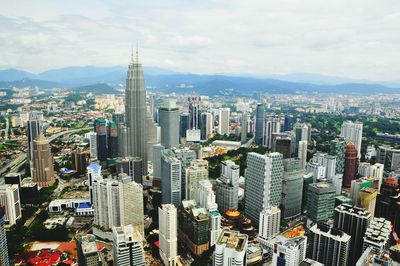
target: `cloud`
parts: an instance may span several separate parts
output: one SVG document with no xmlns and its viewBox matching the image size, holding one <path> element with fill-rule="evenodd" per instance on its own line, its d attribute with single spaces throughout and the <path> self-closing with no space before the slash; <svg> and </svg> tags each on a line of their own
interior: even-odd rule
<svg viewBox="0 0 400 266">
<path fill-rule="evenodd" d="M 15 67 L 33 71 L 40 71 L 52 68 L 76 65 L 126 65 L 129 61 L 130 49 L 138 40 L 143 63 L 147 65 L 170 68 L 177 71 L 204 73 L 244 73 L 262 75 L 278 73 L 311 72 L 359 78 L 380 79 L 397 79 L 400 72 L 400 62 L 395 59 L 400 57 L 400 2 L 396 0 L 344 0 L 330 1 L 310 0 L 306 1 L 290 0 L 275 1 L 271 0 L 213 0 L 131 1 L 126 0 L 50 1 L 40 0 L 33 2 L 9 0 L 0 2 L 0 67 Z"/>
</svg>

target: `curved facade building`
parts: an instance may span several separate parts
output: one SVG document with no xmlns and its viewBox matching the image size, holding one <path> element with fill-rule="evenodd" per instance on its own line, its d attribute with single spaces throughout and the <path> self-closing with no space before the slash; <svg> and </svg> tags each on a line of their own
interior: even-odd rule
<svg viewBox="0 0 400 266">
<path fill-rule="evenodd" d="M 358 155 L 357 150 L 354 144 L 350 141 L 347 144 L 346 148 L 345 159 L 345 163 L 343 181 L 343 186 L 347 188 L 351 186 L 351 181 L 355 179 L 358 171 Z"/>
</svg>

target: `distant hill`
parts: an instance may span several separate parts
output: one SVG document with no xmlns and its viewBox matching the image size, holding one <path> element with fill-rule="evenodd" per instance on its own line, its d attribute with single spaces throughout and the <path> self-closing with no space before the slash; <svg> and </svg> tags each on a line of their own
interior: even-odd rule
<svg viewBox="0 0 400 266">
<path fill-rule="evenodd" d="M 364 94 L 389 93 L 400 93 L 400 81 L 397 87 L 397 81 L 376 82 L 370 81 L 360 81 L 349 79 L 312 74 L 300 73 L 290 75 L 276 76 L 278 78 L 223 75 L 209 75 L 187 74 L 178 73 L 160 68 L 150 67 L 144 69 L 145 73 L 146 85 L 153 91 L 184 93 L 197 93 L 207 95 L 252 95 L 256 93 L 315 93 Z M 121 66 L 107 67 L 81 66 L 83 67 L 71 67 L 51 70 L 37 74 L 22 71 L 14 69 L 0 70 L 0 88 L 35 86 L 43 88 L 65 88 L 87 92 L 104 93 L 118 93 L 115 89 L 126 82 L 126 68 Z M 20 79 L 23 75 L 29 77 Z M 9 79 L 12 81 L 3 81 Z"/>
</svg>

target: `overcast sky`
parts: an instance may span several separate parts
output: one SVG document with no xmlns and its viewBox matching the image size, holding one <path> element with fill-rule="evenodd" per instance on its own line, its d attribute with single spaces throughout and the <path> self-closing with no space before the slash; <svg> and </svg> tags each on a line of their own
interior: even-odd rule
<svg viewBox="0 0 400 266">
<path fill-rule="evenodd" d="M 400 0 L 217 0 L 112 0 L 37 0 L 33 1 L 19 0 L 1 0 L 0 5 L 0 68 L 13 67 L 35 72 L 66 66 L 85 65 L 110 66 L 128 64 L 131 47 L 138 40 L 142 62 L 147 66 L 156 66 L 178 71 L 200 73 L 235 73 L 261 75 L 307 72 L 379 80 L 400 80 Z"/>
</svg>

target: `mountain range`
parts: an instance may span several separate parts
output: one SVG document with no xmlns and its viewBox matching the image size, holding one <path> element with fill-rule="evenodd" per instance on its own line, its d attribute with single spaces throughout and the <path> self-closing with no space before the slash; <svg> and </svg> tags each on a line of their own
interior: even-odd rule
<svg viewBox="0 0 400 266">
<path fill-rule="evenodd" d="M 388 93 L 400 93 L 400 81 L 377 81 L 361 80 L 316 74 L 308 73 L 297 73 L 284 75 L 255 76 L 231 74 L 207 75 L 180 73 L 156 67 L 144 67 L 146 83 L 149 89 L 155 91 L 183 93 L 195 93 L 209 95 L 249 95 L 263 93 L 316 93 L 365 94 Z M 0 70 L 0 88 L 35 86 L 43 88 L 60 88 L 88 92 L 103 92 L 110 88 L 110 93 L 118 93 L 115 89 L 125 83 L 126 75 L 126 68 L 121 66 L 107 67 L 85 66 L 77 66 L 49 70 L 37 74 L 16 69 L 10 69 Z"/>
</svg>

